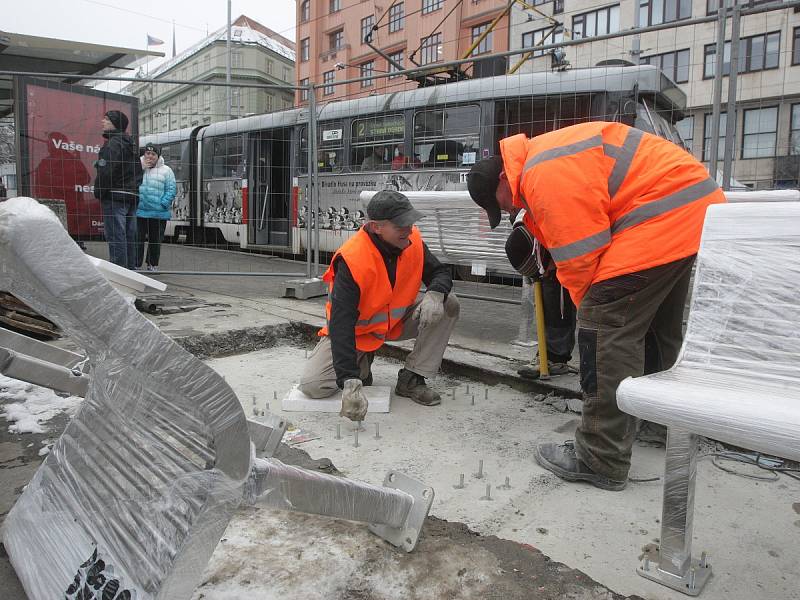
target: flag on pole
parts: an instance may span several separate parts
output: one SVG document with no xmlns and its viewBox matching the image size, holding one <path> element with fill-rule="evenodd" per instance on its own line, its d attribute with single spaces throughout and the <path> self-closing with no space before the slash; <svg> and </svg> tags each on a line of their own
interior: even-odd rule
<svg viewBox="0 0 800 600">
<path fill-rule="evenodd" d="M 164 44 L 164 41 L 160 39 L 147 34 L 147 46 L 151 46 L 162 45 Z"/>
</svg>

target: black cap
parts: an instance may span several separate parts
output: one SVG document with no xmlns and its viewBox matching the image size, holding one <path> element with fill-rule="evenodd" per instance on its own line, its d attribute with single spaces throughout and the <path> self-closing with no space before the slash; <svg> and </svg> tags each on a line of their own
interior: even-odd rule
<svg viewBox="0 0 800 600">
<path fill-rule="evenodd" d="M 467 176 L 467 185 L 470 195 L 475 203 L 486 211 L 491 228 L 495 228 L 501 221 L 501 211 L 496 199 L 496 192 L 500 175 L 503 170 L 503 164 L 502 157 L 498 155 L 477 162 L 471 169 Z"/>
<path fill-rule="evenodd" d="M 403 227 L 409 226 L 425 216 L 414 208 L 404 194 L 394 190 L 381 190 L 374 195 L 367 206 L 367 215 L 370 220 L 388 220 L 398 226 Z"/>
<path fill-rule="evenodd" d="M 123 112 L 116 110 L 110 110 L 105 113 L 105 115 L 114 126 L 117 130 L 126 131 L 129 121 L 127 116 Z"/>
<path fill-rule="evenodd" d="M 161 150 L 160 146 L 151 143 L 147 143 L 143 148 L 143 152 L 145 152 L 149 151 L 154 153 L 158 155 L 159 157 L 161 154 Z"/>
</svg>

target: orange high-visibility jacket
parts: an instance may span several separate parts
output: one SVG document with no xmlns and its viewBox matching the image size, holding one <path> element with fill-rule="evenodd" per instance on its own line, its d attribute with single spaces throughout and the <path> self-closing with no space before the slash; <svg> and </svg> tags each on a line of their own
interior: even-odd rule
<svg viewBox="0 0 800 600">
<path fill-rule="evenodd" d="M 668 263 L 695 254 L 698 249 L 707 205 L 726 201 L 724 195 L 702 164 L 674 143 L 623 124 L 610 122 L 590 122 L 559 129 L 530 139 L 521 134 L 502 139 L 500 145 L 504 166 L 513 194 L 514 206 L 526 209 L 524 224 L 549 251 L 557 266 L 557 276 L 577 306 L 593 283 Z"/>
<path fill-rule="evenodd" d="M 398 257 L 394 288 L 391 286 L 383 257 L 363 228 L 341 246 L 334 256 L 329 267 L 323 276 L 329 287 L 329 299 L 326 305 L 326 319 L 329 324 L 331 312 L 330 294 L 333 289 L 335 275 L 332 266 L 339 255 L 344 259 L 360 291 L 360 300 L 358 308 L 358 318 L 355 329 L 357 350 L 364 352 L 375 352 L 385 341 L 399 338 L 403 330 L 402 317 L 414 303 L 422 282 L 424 257 L 423 242 L 420 234 L 415 225 L 409 238 L 411 243 Z M 328 324 L 319 331 L 319 335 L 328 335 Z"/>
</svg>

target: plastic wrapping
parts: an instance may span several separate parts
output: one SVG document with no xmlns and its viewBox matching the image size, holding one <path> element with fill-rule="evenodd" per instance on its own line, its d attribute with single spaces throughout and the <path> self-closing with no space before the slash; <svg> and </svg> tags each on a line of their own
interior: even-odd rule
<svg viewBox="0 0 800 600">
<path fill-rule="evenodd" d="M 618 404 L 622 410 L 638 417 L 696 433 L 731 444 L 794 460 L 800 460 L 800 334 L 800 304 L 797 300 L 797 287 L 800 280 L 800 202 L 713 205 L 708 209 L 696 269 L 687 330 L 681 352 L 675 366 L 665 372 L 623 381 L 617 391 Z"/>
<path fill-rule="evenodd" d="M 261 504 L 280 509 L 334 517 L 363 522 L 384 524 L 397 528 L 402 527 L 415 500 L 411 495 L 392 489 L 373 485 L 286 465 L 274 458 L 264 459 L 255 458 L 253 471 L 245 489 L 244 501 L 251 504 Z"/>
<path fill-rule="evenodd" d="M 168 339 L 118 294 L 72 241 L 53 213 L 29 198 L 16 198 L 0 204 L 0 285 L 58 324 L 89 355 L 92 365 L 91 380 L 84 402 L 4 522 L 3 543 L 30 599 L 95 598 L 189 599 L 209 558 L 241 498 L 251 461 L 245 415 L 234 393 L 219 375 Z"/>
</svg>

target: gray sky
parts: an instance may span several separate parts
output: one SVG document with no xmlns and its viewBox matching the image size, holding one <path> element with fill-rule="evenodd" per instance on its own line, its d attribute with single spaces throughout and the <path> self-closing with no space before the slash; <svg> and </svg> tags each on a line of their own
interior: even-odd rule
<svg viewBox="0 0 800 600">
<path fill-rule="evenodd" d="M 140 49 L 145 49 L 147 34 L 165 41 L 164 45 L 149 48 L 171 56 L 173 21 L 175 22 L 177 53 L 201 40 L 205 35 L 225 25 L 227 18 L 227 0 L 15 0 L 3 3 L 1 28 L 10 32 Z M 290 39 L 295 40 L 295 0 L 232 0 L 232 19 L 244 14 Z"/>
</svg>

